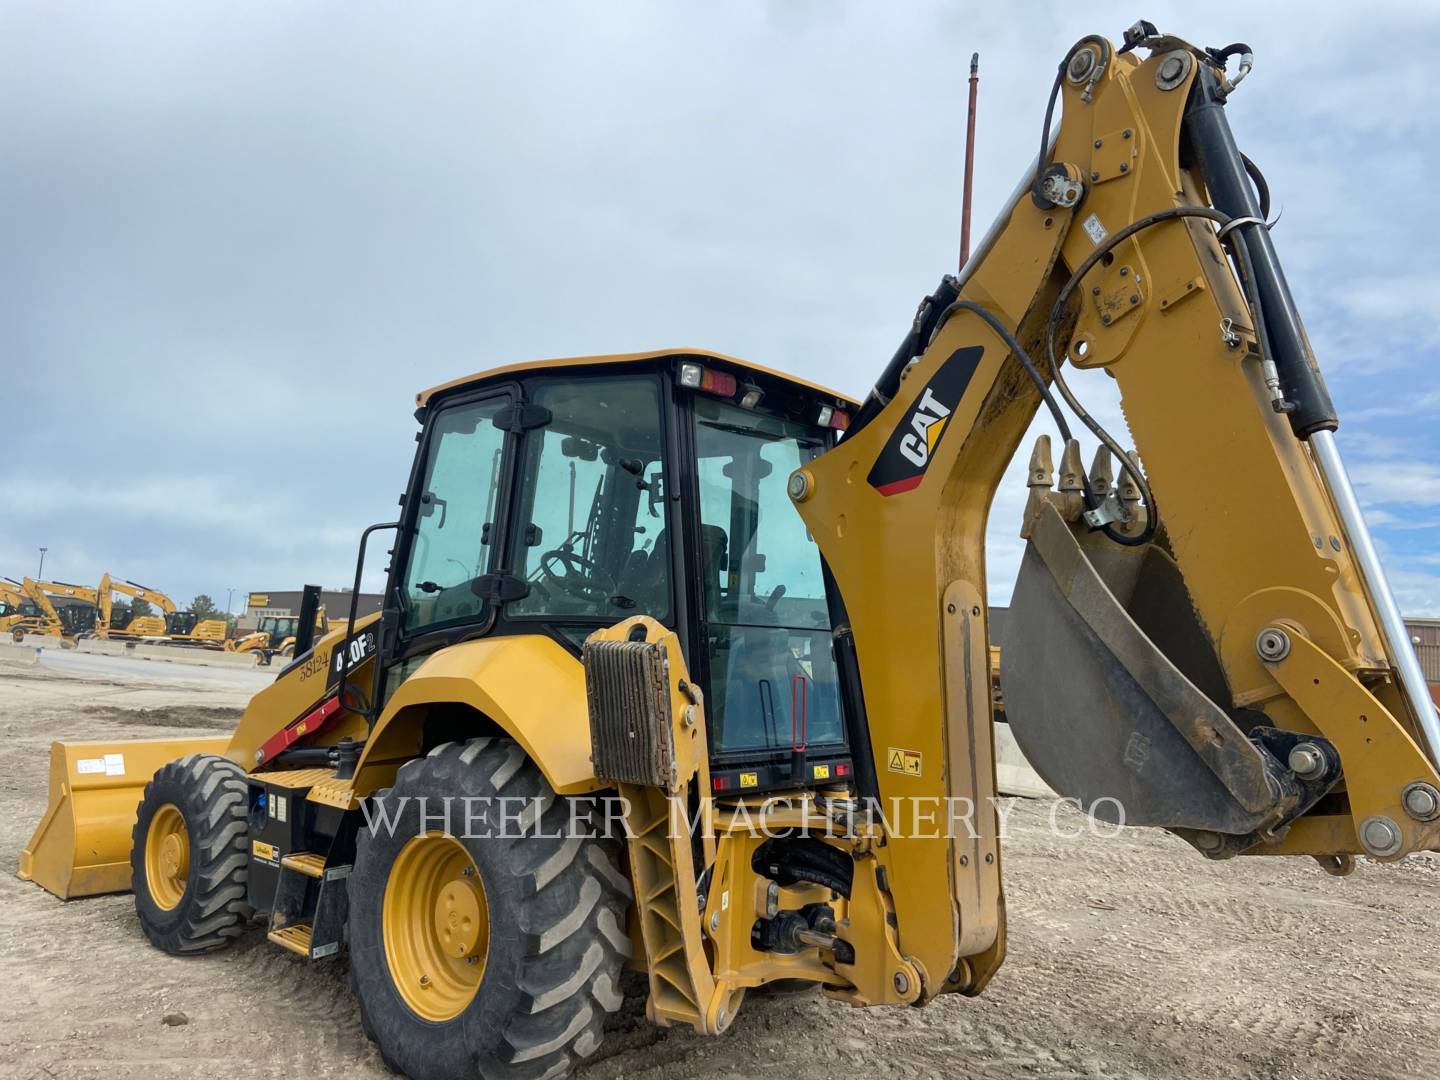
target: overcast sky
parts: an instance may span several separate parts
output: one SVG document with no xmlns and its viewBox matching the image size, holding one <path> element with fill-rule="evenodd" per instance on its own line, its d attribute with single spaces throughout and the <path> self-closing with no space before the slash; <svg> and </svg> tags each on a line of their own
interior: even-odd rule
<svg viewBox="0 0 1440 1080">
<path fill-rule="evenodd" d="M 1271 3 L 771 3 L 243 4 L 25 4 L 0 2 L 0 180 L 4 451 L 0 458 L 0 575 L 33 574 L 43 544 L 47 575 L 89 584 L 106 571 L 189 597 L 297 587 L 349 582 L 359 529 L 392 515 L 413 454 L 413 393 L 460 374 L 520 359 L 686 345 L 715 348 L 863 394 L 903 333 L 917 301 L 956 260 L 968 56 L 983 54 L 974 217 L 980 235 L 1032 155 L 1055 63 L 1078 36 L 1101 31 L 1115 40 L 1139 14 L 1199 44 L 1252 43 L 1258 66 L 1228 107 L 1241 147 L 1264 168 L 1284 218 L 1274 234 L 1342 415 L 1341 440 L 1406 611 L 1440 615 L 1440 461 L 1435 179 L 1440 173 L 1435 100 L 1440 11 L 1435 4 Z M 1012 476 L 997 500 L 991 530 L 991 600 L 1005 602 L 1018 562 L 1022 480 Z M 1074 379 L 1086 400 L 1105 400 L 1099 373 Z"/>
</svg>

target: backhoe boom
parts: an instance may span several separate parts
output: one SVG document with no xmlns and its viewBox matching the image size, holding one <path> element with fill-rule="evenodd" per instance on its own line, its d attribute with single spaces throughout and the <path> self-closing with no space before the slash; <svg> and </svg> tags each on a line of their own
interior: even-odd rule
<svg viewBox="0 0 1440 1080">
<path fill-rule="evenodd" d="M 994 490 L 1040 404 L 1059 418 L 1063 448 L 1056 492 L 1047 441 L 1032 458 L 1024 560 L 1001 653 L 1007 715 L 1019 743 L 1048 784 L 1108 819 L 1167 827 L 1208 855 L 1307 853 L 1342 871 L 1357 853 L 1386 859 L 1437 846 L 1434 707 L 1407 692 L 1408 644 L 1388 626 L 1393 605 L 1333 454 L 1334 414 L 1222 109 L 1229 90 L 1222 57 L 1139 25 L 1124 49 L 1087 37 L 1066 55 L 1055 82 L 1064 117 L 1052 142 L 959 279 L 941 282 L 841 444 L 792 476 L 790 492 L 823 553 L 847 615 L 836 635 L 853 639 L 869 747 L 880 801 L 966 799 L 984 807 L 994 774 L 973 764 L 988 714 L 974 646 L 987 640 L 983 536 Z M 927 997 L 943 988 L 979 989 L 1000 958 L 999 856 L 976 858 L 973 843 L 894 833 L 879 854 L 889 873 L 902 949 L 924 974 Z M 1113 491 L 1110 438 L 1087 476 L 1057 396 L 1084 422 L 1059 361 L 1115 378 L 1139 458 L 1121 458 Z"/>
</svg>

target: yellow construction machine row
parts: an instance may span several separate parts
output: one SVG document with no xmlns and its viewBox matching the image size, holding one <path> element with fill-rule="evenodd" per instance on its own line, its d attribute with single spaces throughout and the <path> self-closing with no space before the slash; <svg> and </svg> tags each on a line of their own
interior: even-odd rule
<svg viewBox="0 0 1440 1080">
<path fill-rule="evenodd" d="M 105 573 L 97 588 L 29 578 L 0 580 L 0 632 L 10 632 L 13 641 L 20 643 L 29 635 L 59 639 L 65 645 L 80 637 L 92 637 L 103 640 L 148 641 L 234 650 L 238 646 L 227 638 L 228 626 L 224 619 L 200 619 L 194 612 L 182 611 L 167 594 Z M 159 609 L 161 614 L 134 615 L 123 625 L 112 625 L 114 597 L 118 593 Z M 240 651 L 266 647 L 269 638 L 249 641 Z M 51 597 L 77 601 L 57 608 Z"/>
<path fill-rule="evenodd" d="M 1061 59 L 1051 98 L 1063 119 L 962 274 L 939 282 L 864 403 L 766 368 L 695 348 L 523 363 L 459 379 L 418 395 L 419 447 L 398 520 L 365 530 L 356 582 L 373 532 L 396 533 L 382 612 L 314 639 L 303 618 L 295 658 L 224 739 L 54 745 L 49 809 L 21 859 L 20 873 L 63 898 L 133 888 L 139 922 L 154 945 L 180 955 L 226 947 L 261 913 L 270 941 L 310 961 L 342 956 L 370 1034 L 388 1064 L 416 1078 L 553 1076 L 597 1048 L 627 962 L 649 974 L 649 1018 L 717 1035 L 731 1026 L 749 988 L 800 978 L 853 1005 L 913 1005 L 983 990 L 1005 958 L 1006 926 L 991 739 L 983 537 L 994 490 L 1039 407 L 1058 431 L 1058 467 L 1047 438 L 1032 453 L 1023 561 L 1003 641 L 1005 711 L 1018 742 L 1047 784 L 1106 820 L 1164 829 L 1204 858 L 1310 856 L 1335 873 L 1440 847 L 1440 727 L 1335 446 L 1337 420 L 1265 224 L 1264 185 L 1237 148 L 1225 115 L 1252 60 L 1247 48 L 1200 49 L 1140 22 L 1117 44 L 1086 36 Z M 1128 454 L 1083 408 L 1061 365 L 1115 379 L 1136 444 Z M 1105 447 L 1088 470 L 1071 435 L 1078 419 Z"/>
</svg>

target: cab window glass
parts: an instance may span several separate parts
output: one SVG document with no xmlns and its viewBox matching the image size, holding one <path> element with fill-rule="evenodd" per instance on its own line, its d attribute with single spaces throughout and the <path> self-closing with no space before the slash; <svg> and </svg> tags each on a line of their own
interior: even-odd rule
<svg viewBox="0 0 1440 1080">
<path fill-rule="evenodd" d="M 434 420 L 408 561 L 402 587 L 406 605 L 402 627 L 409 633 L 449 622 L 481 619 L 485 613 L 485 602 L 471 586 L 490 569 L 492 535 L 495 525 L 505 434 L 492 421 L 508 399 L 494 398 L 444 410 Z"/>
<path fill-rule="evenodd" d="M 659 385 L 653 376 L 536 381 L 531 399 L 550 411 L 550 423 L 527 433 L 523 464 L 522 511 L 516 524 L 514 565 L 530 587 L 527 595 L 509 605 L 509 615 L 620 619 L 638 613 L 666 619 L 670 604 L 670 558 L 665 503 L 667 478 L 663 469 Z"/>
<path fill-rule="evenodd" d="M 790 474 L 826 448 L 824 433 L 807 425 L 698 396 L 694 402 L 701 527 L 702 583 L 710 659 L 709 713 L 716 752 L 771 750 L 792 745 L 836 743 L 844 739 L 820 553 L 785 491 Z"/>
</svg>

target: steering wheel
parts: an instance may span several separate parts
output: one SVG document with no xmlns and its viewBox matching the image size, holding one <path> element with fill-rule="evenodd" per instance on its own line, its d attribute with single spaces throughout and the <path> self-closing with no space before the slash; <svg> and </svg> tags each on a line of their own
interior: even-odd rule
<svg viewBox="0 0 1440 1080">
<path fill-rule="evenodd" d="M 616 584 L 612 577 L 593 561 L 568 549 L 557 548 L 546 552 L 540 558 L 539 566 L 545 579 L 559 589 L 581 598 L 592 601 L 603 601 L 616 592 Z"/>
</svg>

